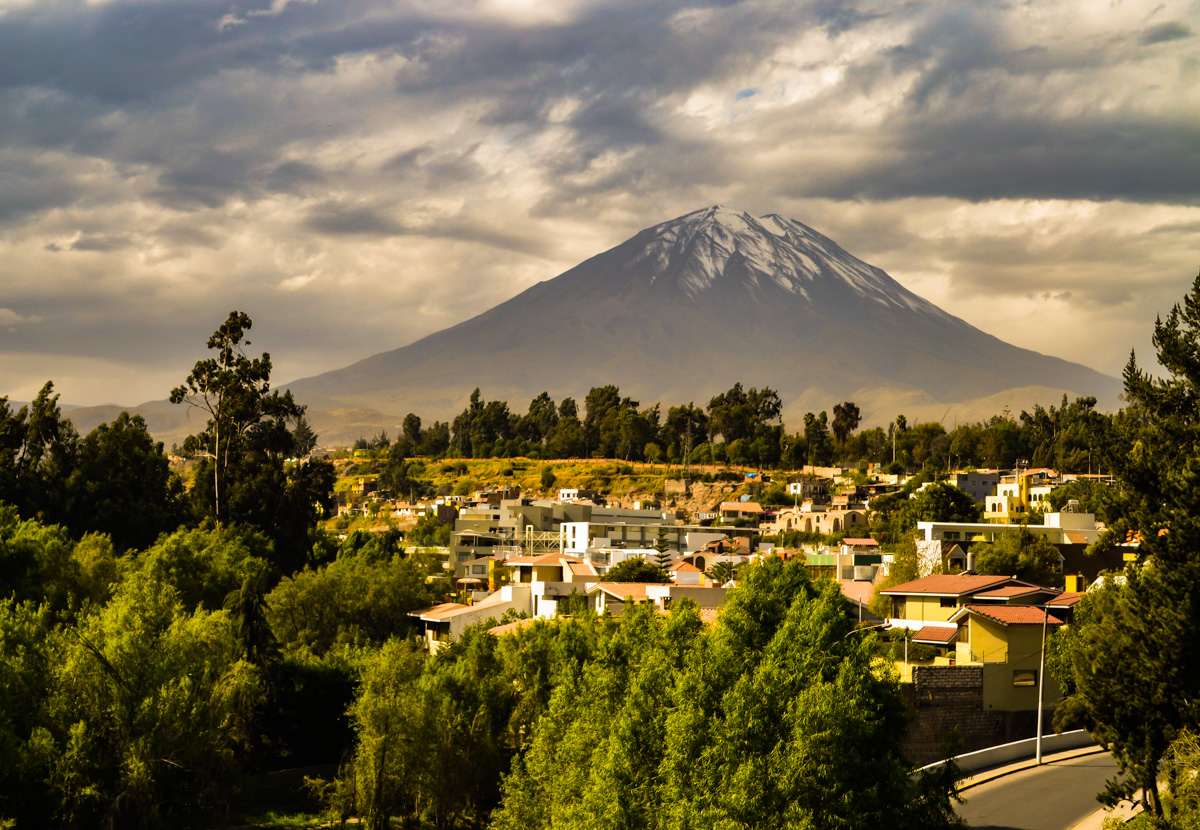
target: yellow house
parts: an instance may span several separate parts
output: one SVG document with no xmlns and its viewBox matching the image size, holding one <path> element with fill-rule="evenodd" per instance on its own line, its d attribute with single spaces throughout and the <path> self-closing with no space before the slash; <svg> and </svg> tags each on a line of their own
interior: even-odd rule
<svg viewBox="0 0 1200 830">
<path fill-rule="evenodd" d="M 482 584 L 486 585 L 488 590 L 496 590 L 512 581 L 512 569 L 508 568 L 505 563 L 493 556 L 484 556 L 462 564 L 464 576 L 455 581 L 461 584 L 475 578 Z"/>
<path fill-rule="evenodd" d="M 1056 471 L 1043 468 L 1026 470 L 1011 479 L 1003 480 L 996 486 L 995 495 L 985 497 L 984 522 L 1003 524 L 1019 523 L 1028 517 L 1031 512 L 1046 512 L 1049 508 L 1048 497 L 1056 485 L 1051 482 L 1057 479 Z"/>
<path fill-rule="evenodd" d="M 1028 605 L 972 605 L 963 606 L 950 619 L 958 625 L 956 648 L 957 665 L 979 665 L 983 667 L 983 705 L 985 710 L 1016 711 L 1036 711 L 1044 626 L 1049 630 L 1062 625 L 1063 621 L 1044 608 Z M 1061 693 L 1052 675 L 1045 677 L 1045 701 L 1052 705 L 1060 699 Z"/>
<path fill-rule="evenodd" d="M 513 582 L 523 583 L 542 582 L 595 582 L 599 579 L 597 571 L 591 562 L 578 557 L 556 553 L 550 553 L 539 556 L 515 556 L 504 560 L 503 565 L 513 570 Z"/>
<path fill-rule="evenodd" d="M 1031 603 L 1059 592 L 1006 576 L 966 574 L 933 574 L 880 592 L 892 599 L 892 612 L 888 622 L 893 626 L 920 629 L 931 623 L 952 627 L 951 619 L 962 607 L 980 600 L 1006 605 Z"/>
</svg>

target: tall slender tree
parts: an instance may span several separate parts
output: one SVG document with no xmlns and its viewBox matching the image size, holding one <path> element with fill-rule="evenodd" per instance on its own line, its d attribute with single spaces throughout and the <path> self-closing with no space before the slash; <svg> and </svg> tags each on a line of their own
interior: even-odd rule
<svg viewBox="0 0 1200 830">
<path fill-rule="evenodd" d="M 268 435 L 272 431 L 286 431 L 286 420 L 301 418 L 304 408 L 296 404 L 290 391 L 284 394 L 270 391 L 269 381 L 272 365 L 269 353 L 253 359 L 246 354 L 245 347 L 252 344 L 244 337 L 254 324 L 245 312 L 231 311 L 227 319 L 207 340 L 207 348 L 216 352 L 216 356 L 198 361 L 182 385 L 172 390 L 170 399 L 173 404 L 185 404 L 208 414 L 208 422 L 204 432 L 188 437 L 183 448 L 186 454 L 203 456 L 211 460 L 213 483 L 213 516 L 219 526 L 224 516 L 225 483 L 231 468 L 231 460 L 236 458 L 248 436 L 255 431 Z"/>
</svg>

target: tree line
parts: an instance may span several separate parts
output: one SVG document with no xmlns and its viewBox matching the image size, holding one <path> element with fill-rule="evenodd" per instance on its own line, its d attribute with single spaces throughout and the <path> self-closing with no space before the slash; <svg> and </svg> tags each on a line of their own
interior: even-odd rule
<svg viewBox="0 0 1200 830">
<path fill-rule="evenodd" d="M 890 471 L 941 470 L 969 467 L 1010 468 L 1018 464 L 1075 473 L 1112 469 L 1104 464 L 1123 426 L 1119 416 L 1096 412 L 1096 397 L 1063 398 L 1059 406 L 1036 406 L 1014 417 L 1006 411 L 982 422 L 957 425 L 948 430 L 939 422 L 910 423 L 902 414 L 887 426 L 858 429 L 862 420 L 859 408 L 852 400 L 834 405 L 832 419 L 826 411 L 805 413 L 799 430 L 788 433 L 781 421 L 782 403 L 777 391 L 768 387 L 746 389 L 738 382 L 703 405 L 643 406 L 611 384 L 591 388 L 580 407 L 571 396 L 556 403 L 548 392 L 541 392 L 521 415 L 504 401 L 486 401 L 477 387 L 465 407 L 450 423 L 436 421 L 426 429 L 415 412 L 404 416 L 402 433 L 393 440 L 385 431 L 356 442 L 355 449 L 390 449 L 401 457 L 528 458 L 541 459 L 601 457 L 652 463 L 728 464 L 793 469 L 807 466 L 880 464 Z"/>
</svg>

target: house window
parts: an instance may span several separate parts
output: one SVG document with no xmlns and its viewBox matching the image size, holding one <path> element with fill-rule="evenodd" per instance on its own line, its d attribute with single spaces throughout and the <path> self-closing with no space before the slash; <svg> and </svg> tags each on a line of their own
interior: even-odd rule
<svg viewBox="0 0 1200 830">
<path fill-rule="evenodd" d="M 957 607 L 957 599 L 953 597 L 941 597 L 940 600 L 940 607 L 945 608 L 952 608 Z"/>
<path fill-rule="evenodd" d="M 1013 687 L 1032 687 L 1037 685 L 1037 670 L 1013 670 Z"/>
</svg>

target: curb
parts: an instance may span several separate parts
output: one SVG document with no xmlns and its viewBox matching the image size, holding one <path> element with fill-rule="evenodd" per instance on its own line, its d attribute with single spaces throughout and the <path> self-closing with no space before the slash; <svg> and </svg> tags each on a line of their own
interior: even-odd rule
<svg viewBox="0 0 1200 830">
<path fill-rule="evenodd" d="M 1008 776 L 1021 771 L 1038 767 L 1039 765 L 1033 758 L 1029 760 L 993 770 L 984 772 L 979 775 L 966 778 L 958 788 L 959 792 Z M 1070 750 L 1043 758 L 1042 766 L 1059 761 L 1108 752 L 1102 747 L 1094 746 L 1075 750 Z"/>
</svg>

